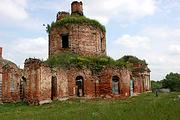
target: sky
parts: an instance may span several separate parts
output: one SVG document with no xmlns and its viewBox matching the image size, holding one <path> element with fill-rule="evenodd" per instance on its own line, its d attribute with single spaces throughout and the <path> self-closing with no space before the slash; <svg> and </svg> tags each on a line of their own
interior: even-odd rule
<svg viewBox="0 0 180 120">
<path fill-rule="evenodd" d="M 82 0 L 83 4 L 84 14 L 87 17 L 97 20 L 106 26 L 106 31 L 107 53 L 111 58 L 117 59 L 125 55 L 134 55 L 141 59 L 145 59 L 151 71 L 151 80 L 161 80 L 170 72 L 180 72 L 180 0 Z M 3 57 L 12 61 L 22 68 L 26 58 L 38 58 L 44 60 L 46 60 L 48 56 L 48 39 L 45 26 L 42 24 L 49 24 L 55 20 L 58 11 L 65 11 L 70 12 L 71 8 L 70 7 L 72 0 L 0 0 L 0 46 L 3 47 Z"/>
</svg>

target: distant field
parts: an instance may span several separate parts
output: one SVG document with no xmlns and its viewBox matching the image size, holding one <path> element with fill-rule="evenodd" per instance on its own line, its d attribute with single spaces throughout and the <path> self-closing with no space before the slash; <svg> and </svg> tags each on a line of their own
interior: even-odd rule
<svg viewBox="0 0 180 120">
<path fill-rule="evenodd" d="M 21 103 L 13 104 L 8 104 L 0 105 L 0 120 L 180 120 L 180 99 L 176 96 L 180 94 L 180 93 L 169 93 L 167 94 L 163 93 L 158 96 L 160 97 L 154 97 L 156 96 L 152 93 L 145 93 L 136 97 L 130 98 L 126 100 L 104 100 L 100 99 L 96 100 L 86 100 L 88 101 L 82 100 L 77 99 L 75 100 L 59 102 L 61 101 L 54 101 L 53 103 L 40 106 L 29 106 L 25 104 Z"/>
</svg>

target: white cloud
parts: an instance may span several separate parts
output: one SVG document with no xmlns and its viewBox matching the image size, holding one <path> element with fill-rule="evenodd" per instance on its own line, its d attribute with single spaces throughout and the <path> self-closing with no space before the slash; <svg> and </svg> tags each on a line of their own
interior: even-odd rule
<svg viewBox="0 0 180 120">
<path fill-rule="evenodd" d="M 34 55 L 36 55 L 34 56 L 42 54 L 41 56 L 45 54 L 43 53 L 46 53 L 47 52 L 48 40 L 44 38 L 40 37 L 37 38 L 31 39 L 27 38 L 29 39 L 24 38 L 26 39 L 21 39 L 14 42 L 13 44 L 14 44 L 17 46 L 13 49 L 17 52 L 22 54 L 31 55 L 29 56 Z"/>
<path fill-rule="evenodd" d="M 180 7 L 180 1 L 176 0 L 158 0 L 157 3 L 158 4 L 161 6 L 162 12 L 166 12 L 170 10 L 170 11 L 175 8 L 175 9 L 179 9 Z"/>
<path fill-rule="evenodd" d="M 14 20 L 23 20 L 28 18 L 28 15 L 25 9 L 27 4 L 27 0 L 1 0 L 0 7 L 0 11 L 1 21 L 2 19 L 5 20 L 11 19 Z"/>
<path fill-rule="evenodd" d="M 13 61 L 22 67 L 24 62 L 26 58 L 32 58 L 47 59 L 48 55 L 48 42 L 47 38 L 41 37 L 37 37 L 39 38 L 27 38 L 19 39 L 12 41 L 6 42 L 8 41 L 2 41 L 2 45 L 4 50 L 3 54 L 4 58 L 8 59 Z"/>
<path fill-rule="evenodd" d="M 179 54 L 180 56 L 180 45 L 176 45 L 174 44 L 169 46 L 169 51 L 173 54 Z"/>
<path fill-rule="evenodd" d="M 152 79 L 159 80 L 161 80 L 164 76 L 170 72 L 179 72 L 180 70 L 180 60 L 179 62 L 180 56 L 180 46 L 179 42 L 180 34 L 180 29 L 177 27 L 159 26 L 151 26 L 153 27 L 148 27 L 139 33 L 139 35 L 146 36 L 152 40 L 152 47 L 151 51 L 143 55 L 147 60 L 150 66 L 152 73 L 151 73 L 153 77 Z"/>
<path fill-rule="evenodd" d="M 105 24 L 109 22 L 109 21 L 113 19 L 117 21 L 124 22 L 132 22 L 135 20 L 137 20 L 149 15 L 153 15 L 155 13 L 156 9 L 156 7 L 155 0 L 117 0 L 111 1 L 113 0 L 105 0 L 107 1 L 101 0 L 87 0 L 89 1 L 84 1 L 84 10 L 87 15 L 88 16 L 99 20 Z"/>
<path fill-rule="evenodd" d="M 173 28 L 165 26 L 154 26 L 152 27 L 147 27 L 142 31 L 141 31 L 143 35 L 149 36 L 150 37 L 154 39 L 152 40 L 168 40 L 172 41 L 173 39 L 173 41 L 178 39 L 179 42 L 180 34 L 180 29 L 178 28 Z"/>
<path fill-rule="evenodd" d="M 157 80 L 162 80 L 165 76 L 167 74 L 171 72 L 179 72 L 180 70 L 180 62 L 176 59 L 179 59 L 179 57 L 176 57 L 168 54 L 164 52 L 165 53 L 159 53 L 159 52 L 155 50 L 150 53 L 146 53 L 148 54 L 143 56 L 146 57 L 150 68 L 151 69 L 151 73 L 152 79 Z"/>
<path fill-rule="evenodd" d="M 126 23 L 133 22 L 146 16 L 153 15 L 155 12 L 157 7 L 156 4 L 155 0 L 113 0 L 115 1 L 109 0 L 83 0 L 83 7 L 85 15 L 85 16 L 96 19 L 103 23 L 103 24 L 107 24 L 110 20 L 114 20 L 120 22 L 121 24 Z M 35 10 L 35 9 L 42 10 L 42 9 L 45 10 L 62 11 L 66 11 L 70 12 L 71 8 L 71 6 L 70 5 L 73 0 L 68 0 L 65 2 L 64 2 L 57 0 L 52 1 L 54 2 L 48 1 L 39 1 L 35 0 L 33 5 L 32 3 L 30 9 Z"/>
<path fill-rule="evenodd" d="M 116 44 L 112 46 L 109 50 L 110 55 L 114 57 L 114 58 L 118 58 L 121 56 L 129 54 L 134 55 L 142 59 L 145 59 L 149 65 L 149 66 L 151 70 L 151 75 L 152 79 L 157 80 L 161 80 L 167 74 L 171 72 L 179 72 L 180 70 L 180 60 L 179 62 L 180 56 L 180 46 L 179 42 L 180 34 L 180 30 L 178 27 L 162 26 L 158 25 L 160 26 L 155 26 L 147 27 L 140 31 L 135 35 L 123 35 L 118 38 L 115 42 Z M 151 49 L 146 49 L 149 47 Z"/>
<path fill-rule="evenodd" d="M 30 14 L 31 4 L 33 3 L 29 3 L 33 1 L 29 0 L 0 0 L 0 15 L 1 17 L 0 22 L 1 20 L 0 25 L 2 28 L 14 30 L 15 29 L 22 28 L 22 31 L 25 27 L 27 30 L 31 30 L 38 31 L 43 29 L 42 25 L 47 22 L 43 22 L 46 20 L 42 20 L 40 17 L 32 16 L 34 15 Z M 39 12 L 40 14 L 40 11 Z"/>
<path fill-rule="evenodd" d="M 126 47 L 131 49 L 132 48 L 137 48 L 150 49 L 150 39 L 148 37 L 140 36 L 131 36 L 127 34 L 128 35 L 123 35 L 115 41 L 115 43 L 123 45 Z"/>
</svg>

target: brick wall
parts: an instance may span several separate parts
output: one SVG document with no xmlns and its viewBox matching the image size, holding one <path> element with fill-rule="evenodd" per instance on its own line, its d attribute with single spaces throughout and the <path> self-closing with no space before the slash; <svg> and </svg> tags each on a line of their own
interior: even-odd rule
<svg viewBox="0 0 180 120">
<path fill-rule="evenodd" d="M 41 74 L 41 68 L 40 70 L 41 65 L 41 61 L 36 59 L 28 59 L 25 61 L 24 72 L 24 76 L 23 76 L 25 79 L 25 101 L 29 102 L 30 103 L 38 103 L 40 99 L 41 95 L 40 97 L 40 90 Z"/>
<path fill-rule="evenodd" d="M 139 75 L 135 77 L 134 82 L 134 92 L 135 94 L 144 92 L 145 91 L 144 82 L 144 78 L 140 73 Z"/>
<path fill-rule="evenodd" d="M 105 68 L 98 74 L 92 74 L 92 73 L 89 69 L 85 69 L 71 68 L 66 70 L 59 68 L 50 68 L 38 60 L 31 60 L 27 62 L 25 62 L 24 75 L 25 76 L 27 80 L 26 87 L 26 101 L 30 102 L 31 103 L 38 103 L 42 101 L 49 100 L 59 99 L 66 98 L 77 97 L 77 91 L 76 78 L 80 75 L 83 79 L 84 97 L 108 97 L 126 97 L 130 96 L 130 77 L 131 73 L 127 70 L 126 69 L 110 68 Z M 141 75 L 135 79 L 134 82 L 134 92 L 138 92 L 139 93 L 143 91 L 143 79 Z M 118 77 L 119 81 L 118 87 L 119 89 L 119 93 L 115 95 L 112 91 L 112 80 L 113 76 L 114 76 Z M 56 94 L 52 99 L 52 77 L 56 77 L 57 81 Z"/>
<path fill-rule="evenodd" d="M 129 96 L 130 92 L 130 72 L 126 70 L 117 69 L 113 68 L 108 68 L 104 70 L 103 70 L 101 74 L 100 75 L 100 84 L 99 82 L 100 95 L 104 95 L 104 96 L 108 94 L 108 95 L 113 96 L 115 95 L 112 92 L 112 80 L 113 76 L 115 76 L 119 77 L 119 89 L 120 89 L 119 93 L 120 97 L 124 97 L 122 96 L 126 97 Z"/>
<path fill-rule="evenodd" d="M 56 21 L 63 19 L 63 18 L 68 16 L 71 15 L 67 12 L 58 12 L 56 17 Z"/>
<path fill-rule="evenodd" d="M 38 93 L 40 93 L 40 97 L 39 101 L 47 100 L 51 100 L 51 91 L 52 83 L 51 85 L 52 76 L 51 69 L 49 67 L 45 66 L 42 65 L 39 70 L 38 73 L 39 71 L 40 78 L 39 76 L 40 81 L 39 83 L 40 89 L 39 87 L 40 92 Z"/>
<path fill-rule="evenodd" d="M 106 55 L 106 42 L 105 33 L 101 32 L 102 31 L 98 28 L 93 27 L 89 25 L 85 25 L 70 24 L 72 25 L 67 25 L 60 29 L 61 28 L 55 28 L 51 31 L 49 39 L 49 56 L 51 56 L 58 53 L 58 52 L 69 51 L 80 54 L 81 55 L 89 56 L 94 55 Z M 62 48 L 62 37 L 60 37 L 64 34 L 68 34 L 69 36 L 69 48 Z"/>
<path fill-rule="evenodd" d="M 58 99 L 64 98 L 69 96 L 68 87 L 69 84 L 68 83 L 67 74 L 65 70 L 58 68 L 56 68 L 56 70 L 54 74 L 56 75 L 53 75 L 57 77 L 57 95 Z"/>
<path fill-rule="evenodd" d="M 68 90 L 69 96 L 74 96 L 75 98 L 76 94 L 76 77 L 78 76 L 82 76 L 84 81 L 84 96 L 89 97 L 93 97 L 95 95 L 94 91 L 95 87 L 94 84 L 94 80 L 92 76 L 92 74 L 90 70 L 80 70 L 73 68 L 67 71 L 68 86 Z"/>
<path fill-rule="evenodd" d="M 2 71 L 3 71 L 2 78 L 2 101 L 5 102 L 13 102 L 20 101 L 20 85 L 21 73 L 20 69 L 11 67 L 9 66 L 10 67 L 3 68 Z"/>
<path fill-rule="evenodd" d="M 83 15 L 83 3 L 81 2 L 74 1 L 73 3 L 72 1 L 71 8 L 71 12 L 74 13 L 80 13 L 78 14 Z"/>
</svg>

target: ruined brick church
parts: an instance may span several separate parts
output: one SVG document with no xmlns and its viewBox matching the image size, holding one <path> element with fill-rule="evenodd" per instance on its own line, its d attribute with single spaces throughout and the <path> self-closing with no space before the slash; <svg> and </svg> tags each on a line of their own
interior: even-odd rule
<svg viewBox="0 0 180 120">
<path fill-rule="evenodd" d="M 17 65 L 10 61 L 3 59 L 2 54 L 2 48 L 0 48 L 0 102 L 13 102 L 24 101 L 29 103 L 40 104 L 50 102 L 53 100 L 63 100 L 71 98 L 81 97 L 86 98 L 93 98 L 98 97 L 103 98 L 122 98 L 132 96 L 138 93 L 144 92 L 150 90 L 150 71 L 146 64 L 144 72 L 132 71 L 125 68 L 120 68 L 111 66 L 105 67 L 97 74 L 93 74 L 92 70 L 87 68 L 85 69 L 80 69 L 76 67 L 71 67 L 67 69 L 64 69 L 60 67 L 52 67 L 40 60 L 39 59 L 31 58 L 25 60 L 24 67 L 23 69 L 18 68 Z M 105 28 L 99 23 L 92 20 L 88 18 L 86 19 L 83 14 L 83 6 L 82 2 L 73 1 L 71 5 L 71 14 L 67 12 L 58 12 L 57 14 L 56 21 L 50 26 L 48 26 L 49 40 L 49 58 L 50 58 L 64 52 L 69 52 L 83 56 L 106 56 L 106 35 Z M 133 64 L 133 68 L 139 68 L 143 65 L 139 64 Z"/>
</svg>

